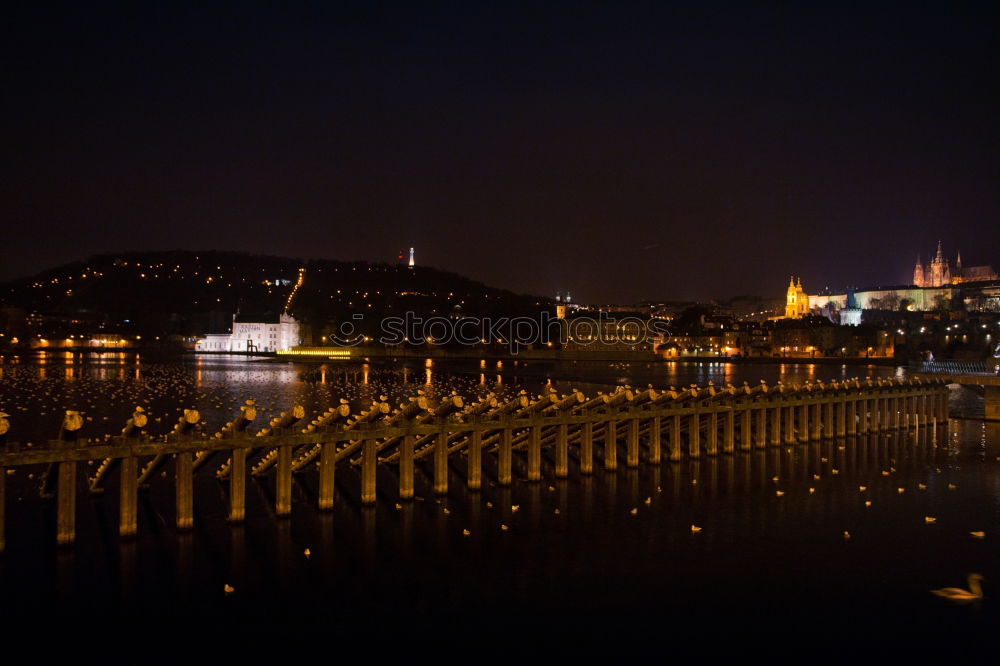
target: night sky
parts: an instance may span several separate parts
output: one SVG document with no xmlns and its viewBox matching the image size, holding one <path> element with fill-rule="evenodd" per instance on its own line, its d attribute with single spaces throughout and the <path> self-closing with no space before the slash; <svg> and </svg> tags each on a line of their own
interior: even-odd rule
<svg viewBox="0 0 1000 666">
<path fill-rule="evenodd" d="M 5 15 L 3 24 L 4 174 L 0 191 L 4 235 L 0 280 L 109 250 L 228 249 L 302 257 L 387 261 L 412 244 L 418 261 L 471 276 L 494 286 L 547 295 L 566 289 L 585 302 L 713 298 L 748 293 L 782 297 L 790 273 L 801 275 L 805 288 L 907 283 L 918 251 L 927 256 L 940 237 L 949 255 L 960 248 L 965 265 L 1000 262 L 1000 62 L 995 8 L 834 3 L 829 7 L 671 5 L 665 2 L 479 3 L 420 5 L 413 3 L 213 3 L 211 9 L 174 2 L 110 5 L 33 3 Z"/>
</svg>

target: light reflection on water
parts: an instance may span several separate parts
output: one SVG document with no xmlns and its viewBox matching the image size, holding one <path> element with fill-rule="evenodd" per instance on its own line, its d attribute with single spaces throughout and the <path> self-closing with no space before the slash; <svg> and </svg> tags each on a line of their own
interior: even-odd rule
<svg viewBox="0 0 1000 666">
<path fill-rule="evenodd" d="M 290 636 L 307 626 L 353 638 L 380 636 L 388 625 L 396 635 L 434 643 L 434 627 L 447 626 L 450 644 L 573 635 L 570 653 L 611 635 L 657 637 L 668 627 L 671 654 L 694 652 L 724 631 L 734 652 L 756 644 L 775 650 L 774 627 L 781 626 L 783 647 L 797 645 L 796 636 L 836 635 L 839 644 L 894 639 L 897 649 L 925 649 L 923 637 L 944 634 L 951 641 L 974 641 L 1000 620 L 993 604 L 955 608 L 927 593 L 933 587 L 963 585 L 969 571 L 987 575 L 986 596 L 997 594 L 1000 566 L 994 543 L 1000 535 L 1000 425 L 954 418 L 946 428 L 798 445 L 581 476 L 574 467 L 568 480 L 555 480 L 546 457 L 543 482 L 465 492 L 462 464 L 453 465 L 447 498 L 432 496 L 428 470 L 417 469 L 417 501 L 396 506 L 396 480 L 390 469 L 379 469 L 377 507 L 359 507 L 359 474 L 349 467 L 338 468 L 335 511 L 324 515 L 315 509 L 317 479 L 311 470 L 297 479 L 291 520 L 274 519 L 272 482 L 249 483 L 246 525 L 226 524 L 225 488 L 206 474 L 196 480 L 196 531 L 185 536 L 174 533 L 171 485 L 156 482 L 140 501 L 140 538 L 122 544 L 114 534 L 118 507 L 114 482 L 103 497 L 80 499 L 77 548 L 59 553 L 52 547 L 51 508 L 40 503 L 23 477 L 8 484 L 8 552 L 0 561 L 0 593 L 7 622 L 73 619 L 69 625 L 89 626 L 88 614 L 122 623 L 156 621 L 159 630 L 190 629 L 193 622 Z M 558 390 L 606 391 L 621 379 L 635 385 L 811 380 L 895 373 L 895 369 L 830 366 L 727 366 L 723 364 L 487 364 L 330 364 L 325 368 L 214 357 L 171 363 L 120 358 L 100 363 L 4 363 L 0 396 L 16 427 L 30 439 L 54 433 L 61 405 L 86 401 L 91 429 L 115 431 L 135 404 L 146 400 L 164 420 L 180 407 L 197 405 L 211 428 L 231 417 L 240 401 L 251 396 L 272 412 L 300 401 L 313 413 L 345 395 L 357 403 L 387 394 L 395 400 L 418 391 L 536 390 L 549 379 Z M 974 409 L 982 400 L 974 391 L 954 389 L 951 404 Z M 524 460 L 515 458 L 515 477 L 526 478 Z M 496 479 L 495 462 L 486 456 L 487 480 Z M 968 533 L 986 530 L 983 541 Z"/>
<path fill-rule="evenodd" d="M 660 362 L 650 363 L 565 363 L 509 361 L 409 361 L 333 362 L 323 365 L 287 363 L 209 355 L 189 356 L 180 361 L 155 359 L 122 352 L 89 355 L 66 353 L 49 353 L 33 359 L 6 357 L 0 365 L 0 408 L 12 414 L 10 439 L 28 441 L 52 437 L 58 430 L 59 416 L 66 408 L 85 412 L 87 435 L 95 437 L 118 433 L 136 404 L 150 411 L 150 433 L 166 433 L 186 407 L 200 410 L 206 430 L 215 431 L 233 417 L 245 399 L 256 398 L 261 421 L 300 403 L 313 415 L 346 398 L 356 410 L 384 395 L 394 404 L 420 391 L 433 395 L 454 392 L 470 396 L 492 391 L 504 396 L 524 389 L 535 394 L 547 382 L 563 393 L 575 388 L 591 394 L 622 384 L 663 388 L 713 382 L 717 385 L 782 381 L 790 383 L 872 376 L 891 376 L 896 371 L 887 367 L 795 364 L 736 365 L 721 363 Z M 496 374 L 483 373 L 482 368 L 494 365 Z"/>
</svg>

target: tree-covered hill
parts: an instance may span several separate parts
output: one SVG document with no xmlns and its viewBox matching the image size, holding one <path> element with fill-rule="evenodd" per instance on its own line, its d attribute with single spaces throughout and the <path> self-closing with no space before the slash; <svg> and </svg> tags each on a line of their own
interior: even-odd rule
<svg viewBox="0 0 1000 666">
<path fill-rule="evenodd" d="M 62 332 L 91 332 L 96 326 L 105 331 L 157 335 L 191 335 L 224 330 L 233 313 L 272 314 L 287 310 L 298 319 L 317 330 L 361 313 L 372 320 L 411 311 L 422 317 L 438 315 L 535 315 L 547 300 L 493 288 L 456 274 L 428 267 L 410 268 L 403 264 L 309 260 L 231 252 L 164 251 L 103 254 L 0 285 L 0 305 L 7 313 L 20 312 Z"/>
</svg>

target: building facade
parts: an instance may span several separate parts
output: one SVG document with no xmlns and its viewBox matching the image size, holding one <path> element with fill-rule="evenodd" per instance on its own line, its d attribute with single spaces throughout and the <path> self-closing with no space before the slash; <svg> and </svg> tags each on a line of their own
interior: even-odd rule
<svg viewBox="0 0 1000 666">
<path fill-rule="evenodd" d="M 801 277 L 796 284 L 794 277 L 790 277 L 790 281 L 786 293 L 786 299 L 785 318 L 794 319 L 798 319 L 810 313 L 810 297 L 806 295 L 801 283 Z"/>
<path fill-rule="evenodd" d="M 920 257 L 918 256 L 913 275 L 913 284 L 918 287 L 938 287 L 971 282 L 992 281 L 1000 279 L 997 273 L 990 265 L 963 267 L 960 252 L 957 253 L 954 268 L 944 256 L 941 243 L 939 240 L 935 257 L 926 268 L 922 264 Z"/>
<path fill-rule="evenodd" d="M 233 319 L 232 332 L 228 334 L 208 334 L 196 342 L 196 351 L 213 352 L 270 352 L 287 351 L 300 344 L 300 325 L 294 318 L 286 314 L 275 316 L 246 316 L 236 315 Z"/>
</svg>

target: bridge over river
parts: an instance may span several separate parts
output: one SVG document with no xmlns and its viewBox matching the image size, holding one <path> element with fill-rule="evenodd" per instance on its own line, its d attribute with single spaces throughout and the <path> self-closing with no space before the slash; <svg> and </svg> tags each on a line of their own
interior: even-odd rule
<svg viewBox="0 0 1000 666">
<path fill-rule="evenodd" d="M 990 421 L 1000 421 L 1000 377 L 996 361 L 941 361 L 937 362 L 924 362 L 911 366 L 910 375 L 926 379 L 938 379 L 950 384 L 957 384 L 969 386 L 982 386 L 984 390 L 984 402 L 985 418 Z"/>
</svg>

